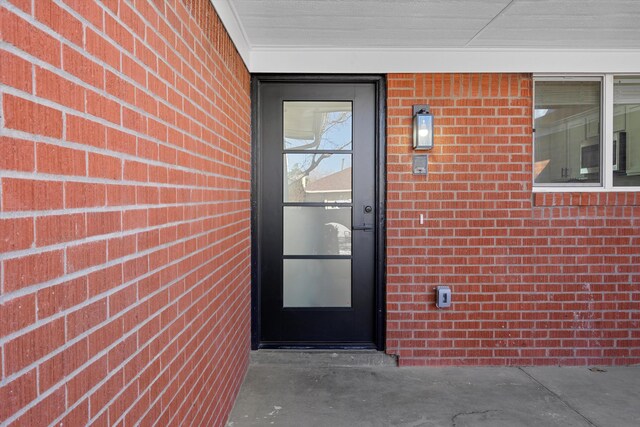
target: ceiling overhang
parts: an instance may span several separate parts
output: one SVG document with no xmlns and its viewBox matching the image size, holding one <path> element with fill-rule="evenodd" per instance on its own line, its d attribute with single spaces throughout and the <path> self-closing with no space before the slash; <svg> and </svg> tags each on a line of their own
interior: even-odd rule
<svg viewBox="0 0 640 427">
<path fill-rule="evenodd" d="M 367 73 L 460 72 L 519 72 L 545 74 L 560 73 L 640 73 L 640 48 L 607 49 L 539 48 L 526 46 L 517 48 L 491 47 L 418 48 L 414 47 L 323 47 L 264 45 L 255 46 L 251 43 L 240 17 L 233 4 L 233 0 L 211 0 L 244 62 L 251 73 Z"/>
</svg>

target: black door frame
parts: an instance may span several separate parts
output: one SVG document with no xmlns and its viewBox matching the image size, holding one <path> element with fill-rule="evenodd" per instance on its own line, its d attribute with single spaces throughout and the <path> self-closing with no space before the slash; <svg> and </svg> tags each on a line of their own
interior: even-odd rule
<svg viewBox="0 0 640 427">
<path fill-rule="evenodd" d="M 261 304 L 260 298 L 261 284 L 260 246 L 261 238 L 258 215 L 261 209 L 260 202 L 261 186 L 257 179 L 260 175 L 261 155 L 259 111 L 260 99 L 260 88 L 263 83 L 372 83 L 376 88 L 376 142 L 375 159 L 377 214 L 375 225 L 375 305 L 375 344 L 378 351 L 385 350 L 386 290 L 386 229 L 385 225 L 386 213 L 386 80 L 384 76 L 376 75 L 307 75 L 285 74 L 253 74 L 251 81 L 252 158 L 251 163 L 251 346 L 253 351 L 261 348 L 260 338 L 261 334 L 260 316 Z"/>
</svg>

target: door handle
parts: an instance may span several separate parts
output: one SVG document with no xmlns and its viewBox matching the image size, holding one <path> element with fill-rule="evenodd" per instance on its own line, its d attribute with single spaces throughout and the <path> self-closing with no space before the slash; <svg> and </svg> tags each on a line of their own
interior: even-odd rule
<svg viewBox="0 0 640 427">
<path fill-rule="evenodd" d="M 356 225 L 352 226 L 352 230 L 357 231 L 373 231 L 374 227 L 372 226 L 367 225 L 363 225 L 359 226 Z"/>
</svg>

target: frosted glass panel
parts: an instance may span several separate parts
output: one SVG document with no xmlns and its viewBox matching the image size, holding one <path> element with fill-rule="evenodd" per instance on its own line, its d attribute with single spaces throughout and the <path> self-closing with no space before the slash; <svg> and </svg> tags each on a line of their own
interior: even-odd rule
<svg viewBox="0 0 640 427">
<path fill-rule="evenodd" d="M 352 150 L 352 102 L 298 102 L 289 101 L 284 103 L 284 149 L 309 150 Z"/>
<path fill-rule="evenodd" d="M 284 307 L 351 307 L 351 260 L 303 259 L 284 259 L 283 264 L 283 303 Z"/>
<path fill-rule="evenodd" d="M 351 255 L 351 207 L 299 207 L 284 207 L 284 255 Z"/>
<path fill-rule="evenodd" d="M 352 191 L 352 154 L 310 153 L 308 154 L 284 154 L 284 173 L 286 177 L 284 184 L 284 202 L 341 202 L 350 203 Z"/>
</svg>

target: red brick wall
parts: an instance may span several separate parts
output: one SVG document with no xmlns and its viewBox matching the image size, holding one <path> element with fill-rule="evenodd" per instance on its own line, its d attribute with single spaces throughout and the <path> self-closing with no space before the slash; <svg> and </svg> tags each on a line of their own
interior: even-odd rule
<svg viewBox="0 0 640 427">
<path fill-rule="evenodd" d="M 619 365 L 640 363 L 640 209 L 640 193 L 583 194 L 532 194 L 532 136 L 531 132 L 532 86 L 531 75 L 507 74 L 396 74 L 388 76 L 388 200 L 387 299 L 388 321 L 387 352 L 399 355 L 401 365 Z M 411 175 L 411 105 L 430 104 L 435 117 L 435 148 L 430 152 L 428 177 Z M 441 284 L 452 287 L 453 308 L 438 310 L 434 304 L 434 287 Z M 424 214 L 424 225 L 419 222 L 419 214 Z"/>
<path fill-rule="evenodd" d="M 0 106 L 0 236 L 1 285 L 0 304 L 0 425 L 85 425 L 182 424 L 223 425 L 246 369 L 249 345 L 250 255 L 250 116 L 249 75 L 208 0 L 10 0 L 0 5 Z"/>
</svg>

